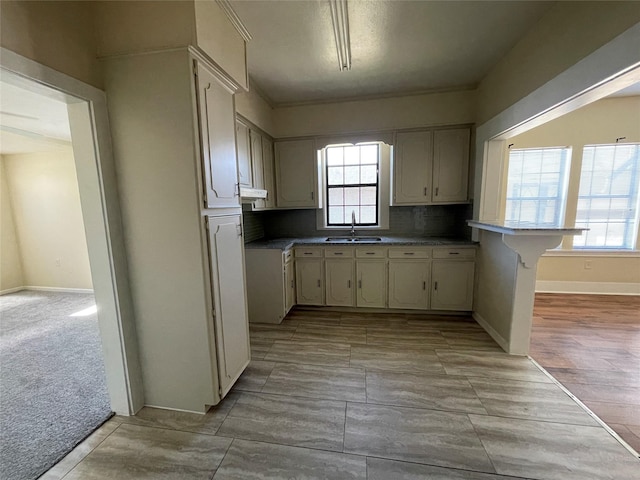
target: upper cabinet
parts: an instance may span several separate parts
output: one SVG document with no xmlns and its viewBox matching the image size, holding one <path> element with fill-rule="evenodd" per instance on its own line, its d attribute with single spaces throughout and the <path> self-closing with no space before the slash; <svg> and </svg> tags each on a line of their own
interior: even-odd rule
<svg viewBox="0 0 640 480">
<path fill-rule="evenodd" d="M 250 138 L 249 127 L 239 120 L 236 120 L 236 136 L 238 160 L 238 179 L 241 186 L 253 187 L 252 169 L 251 165 L 250 146 Z"/>
<path fill-rule="evenodd" d="M 437 203 L 444 203 L 465 202 L 468 198 L 469 145 L 470 139 L 470 130 L 466 127 L 456 129 L 438 130 L 434 132 L 433 159 L 433 189 L 432 202 Z"/>
<path fill-rule="evenodd" d="M 318 167 L 317 152 L 313 138 L 298 140 L 275 141 L 275 165 L 277 200 L 277 208 L 319 208 Z"/>
<path fill-rule="evenodd" d="M 238 174 L 236 156 L 236 139 L 234 123 L 234 110 L 233 95 L 208 68 L 198 62 L 197 67 L 197 88 L 201 135 L 201 143 L 203 163 L 203 174 L 204 200 L 206 208 L 227 208 L 240 206 L 240 200 L 238 184 Z"/>
<path fill-rule="evenodd" d="M 264 208 L 268 209 L 272 209 L 276 208 L 276 192 L 275 175 L 274 152 L 274 145 L 272 140 L 263 136 L 262 139 L 262 149 L 263 171 L 264 187 L 267 192 L 267 196 L 264 200 Z"/>
<path fill-rule="evenodd" d="M 393 171 L 393 205 L 422 205 L 438 203 L 462 203 L 468 200 L 469 141 L 470 137 L 470 128 L 457 128 L 397 133 L 394 148 Z"/>
</svg>

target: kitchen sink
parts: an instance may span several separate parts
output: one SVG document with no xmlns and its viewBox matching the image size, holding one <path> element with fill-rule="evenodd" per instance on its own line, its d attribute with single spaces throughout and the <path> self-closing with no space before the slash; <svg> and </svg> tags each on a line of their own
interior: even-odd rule
<svg viewBox="0 0 640 480">
<path fill-rule="evenodd" d="M 325 242 L 381 242 L 383 238 L 379 237 L 350 237 L 343 236 L 339 237 L 330 237 L 326 238 Z"/>
</svg>

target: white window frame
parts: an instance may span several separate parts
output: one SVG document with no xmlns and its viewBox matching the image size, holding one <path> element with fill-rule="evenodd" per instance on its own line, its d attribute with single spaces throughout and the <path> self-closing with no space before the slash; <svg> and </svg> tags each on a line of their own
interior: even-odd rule
<svg viewBox="0 0 640 480">
<path fill-rule="evenodd" d="M 363 145 L 375 143 L 379 145 L 378 205 L 378 224 L 367 226 L 356 226 L 356 231 L 366 231 L 389 230 L 390 182 L 390 167 L 392 151 L 392 146 L 382 142 L 376 142 L 368 141 L 366 142 L 331 144 L 320 150 L 319 158 L 320 166 L 320 187 L 323 194 L 327 191 L 326 166 L 326 148 L 333 146 L 342 146 Z M 328 199 L 322 202 L 321 208 L 317 209 L 316 222 L 316 226 L 318 230 L 345 230 L 349 228 L 344 226 L 331 226 L 327 225 L 327 217 Z"/>
</svg>

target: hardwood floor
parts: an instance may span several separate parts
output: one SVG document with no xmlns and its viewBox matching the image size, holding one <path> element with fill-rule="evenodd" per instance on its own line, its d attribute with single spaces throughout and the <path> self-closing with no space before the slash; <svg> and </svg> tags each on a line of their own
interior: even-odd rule
<svg viewBox="0 0 640 480">
<path fill-rule="evenodd" d="M 530 356 L 546 369 L 636 450 L 640 452 L 640 297 L 633 296 L 536 294 Z"/>
</svg>

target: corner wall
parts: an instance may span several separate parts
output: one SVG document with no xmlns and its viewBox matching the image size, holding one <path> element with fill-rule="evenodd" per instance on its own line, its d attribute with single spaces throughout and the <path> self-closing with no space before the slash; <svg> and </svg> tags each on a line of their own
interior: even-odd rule
<svg viewBox="0 0 640 480">
<path fill-rule="evenodd" d="M 3 156 L 0 155 L 0 294 L 20 290 L 24 285 L 24 279 L 20 253 L 13 215 L 13 211 L 5 172 Z"/>
<path fill-rule="evenodd" d="M 7 155 L 3 156 L 4 170 L 8 187 L 23 271 L 23 282 L 25 286 L 69 289 L 92 289 L 92 283 L 74 158 L 70 146 L 54 152 Z"/>
</svg>

